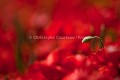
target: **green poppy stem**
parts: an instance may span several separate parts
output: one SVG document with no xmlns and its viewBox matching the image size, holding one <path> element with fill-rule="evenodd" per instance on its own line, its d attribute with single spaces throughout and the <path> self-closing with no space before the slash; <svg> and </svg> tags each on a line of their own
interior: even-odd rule
<svg viewBox="0 0 120 80">
<path fill-rule="evenodd" d="M 99 40 L 100 44 L 100 48 L 104 48 L 104 46 L 103 42 L 101 38 L 97 36 L 93 36 L 93 38 L 97 38 Z"/>
</svg>

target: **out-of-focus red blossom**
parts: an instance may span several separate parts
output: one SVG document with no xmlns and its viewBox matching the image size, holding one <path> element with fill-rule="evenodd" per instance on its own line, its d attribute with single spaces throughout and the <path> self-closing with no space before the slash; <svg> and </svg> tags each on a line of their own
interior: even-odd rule
<svg viewBox="0 0 120 80">
<path fill-rule="evenodd" d="M 89 34 L 92 33 L 92 28 L 93 28 L 91 24 L 87 24 L 83 23 L 79 20 L 80 21 L 70 21 L 66 20 L 68 21 L 56 20 L 58 21 L 52 21 L 51 26 L 50 24 L 49 28 L 45 29 L 45 34 L 50 36 L 63 35 L 73 36 L 78 35 L 84 36 Z M 81 30 L 81 25 L 83 27 Z"/>
<path fill-rule="evenodd" d="M 15 58 L 14 54 L 13 49 L 8 47 L 8 48 L 3 47 L 5 48 L 1 47 L 0 47 L 0 53 L 1 51 L 0 56 L 0 74 L 4 75 L 12 72 L 15 72 L 16 70 Z"/>
<path fill-rule="evenodd" d="M 39 61 L 35 62 L 31 67 L 30 65 L 29 71 L 34 72 L 41 72 L 46 79 L 47 80 L 57 80 L 62 79 L 62 78 L 65 74 L 61 67 L 57 66 L 51 66 L 47 65 L 43 62 L 37 62 Z M 40 80 L 40 77 L 39 78 Z M 44 79 L 43 78 L 43 80 L 44 80 Z"/>
<path fill-rule="evenodd" d="M 64 71 L 67 72 L 67 73 L 72 71 L 76 68 L 77 68 L 80 63 L 79 62 L 76 58 L 76 57 L 72 55 L 69 53 L 64 54 L 61 50 L 60 52 L 52 53 L 49 55 L 48 56 L 46 60 L 45 61 L 47 62 L 44 62 L 48 65 L 53 66 L 58 66 L 63 67 Z M 66 52 L 65 49 L 64 52 Z"/>
<path fill-rule="evenodd" d="M 119 47 L 120 49 L 119 44 L 120 43 L 117 44 L 112 45 L 114 44 L 112 44 L 107 46 L 106 52 L 107 56 L 106 54 L 106 60 L 110 63 L 114 63 L 114 66 L 117 66 L 118 68 L 120 56 L 120 52 Z"/>
<path fill-rule="evenodd" d="M 0 44 L 3 45 L 10 45 L 15 43 L 16 39 L 16 37 L 14 29 L 11 27 L 7 28 L 7 27 L 2 28 L 1 26 L 0 28 L 0 37 L 1 35 L 0 40 Z"/>
<path fill-rule="evenodd" d="M 34 0 L 4 0 L 0 2 L 0 80 L 57 80 L 120 80 L 120 29 L 120 1 L 118 0 L 73 0 Z M 105 44 L 103 49 L 99 49 L 93 53 L 90 47 L 95 45 L 81 42 L 82 38 L 89 35 L 94 36 L 92 35 L 100 36 Z M 72 40 L 56 39 L 52 40 L 36 39 L 28 39 L 29 35 L 33 37 L 34 36 L 73 36 L 78 36 L 81 38 Z M 16 66 L 20 64 L 19 68 L 23 64 L 25 70 L 20 73 Z M 19 54 L 16 53 L 16 49 L 17 51 Z M 15 17 L 17 19 L 14 21 Z M 20 45 L 17 44 L 20 42 Z M 98 42 L 93 42 L 96 43 Z"/>
<path fill-rule="evenodd" d="M 23 80 L 47 80 L 45 76 L 37 69 L 34 67 L 32 70 L 26 71 L 23 75 L 16 77 L 16 80 L 20 80 L 18 79 Z M 38 64 L 37 66 L 39 66 Z M 35 64 L 35 66 L 36 66 L 36 65 Z"/>
<path fill-rule="evenodd" d="M 46 58 L 51 50 L 52 50 L 55 45 L 55 43 L 54 45 L 55 41 L 51 41 L 43 40 L 38 42 L 34 45 L 33 50 L 35 54 L 38 58 L 38 60 L 42 60 Z"/>
</svg>

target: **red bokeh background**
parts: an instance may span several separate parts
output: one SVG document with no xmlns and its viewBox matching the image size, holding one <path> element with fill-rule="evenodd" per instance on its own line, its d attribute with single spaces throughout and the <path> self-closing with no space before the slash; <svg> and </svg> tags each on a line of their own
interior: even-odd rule
<svg viewBox="0 0 120 80">
<path fill-rule="evenodd" d="M 0 80 L 119 80 L 120 78 L 120 0 L 0 0 Z M 82 43 L 82 39 L 87 36 L 98 36 L 103 41 L 104 47 L 102 48 L 99 47 L 99 41 L 95 39 L 87 43 Z M 66 36 L 68 37 L 71 36 L 78 36 L 81 38 L 71 39 L 61 38 Z M 49 36 L 56 37 L 60 37 L 53 39 L 48 39 Z M 44 37 L 45 38 L 39 38 Z"/>
</svg>

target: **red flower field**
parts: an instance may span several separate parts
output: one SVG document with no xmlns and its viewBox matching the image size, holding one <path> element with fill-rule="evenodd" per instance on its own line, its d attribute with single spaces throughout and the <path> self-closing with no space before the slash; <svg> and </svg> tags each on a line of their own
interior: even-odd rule
<svg viewBox="0 0 120 80">
<path fill-rule="evenodd" d="M 1 0 L 0 3 L 0 80 L 120 80 L 120 0 Z"/>
</svg>

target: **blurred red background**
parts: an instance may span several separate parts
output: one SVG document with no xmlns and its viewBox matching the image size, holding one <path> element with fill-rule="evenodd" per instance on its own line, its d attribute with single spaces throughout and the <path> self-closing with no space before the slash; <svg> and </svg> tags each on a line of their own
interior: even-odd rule
<svg viewBox="0 0 120 80">
<path fill-rule="evenodd" d="M 120 0 L 1 0 L 0 3 L 0 80 L 106 80 L 119 80 L 120 78 L 120 20 Z M 94 39 L 88 43 L 82 43 L 82 39 L 87 36 L 96 36 L 100 37 L 104 44 L 103 49 L 99 48 L 99 40 Z M 70 37 L 70 36 L 74 37 L 78 36 L 81 38 L 71 39 L 66 39 L 65 36 Z M 56 38 L 47 40 L 51 36 Z M 56 36 L 60 38 L 58 39 L 56 37 Z M 65 39 L 60 39 L 63 37 Z"/>
</svg>

